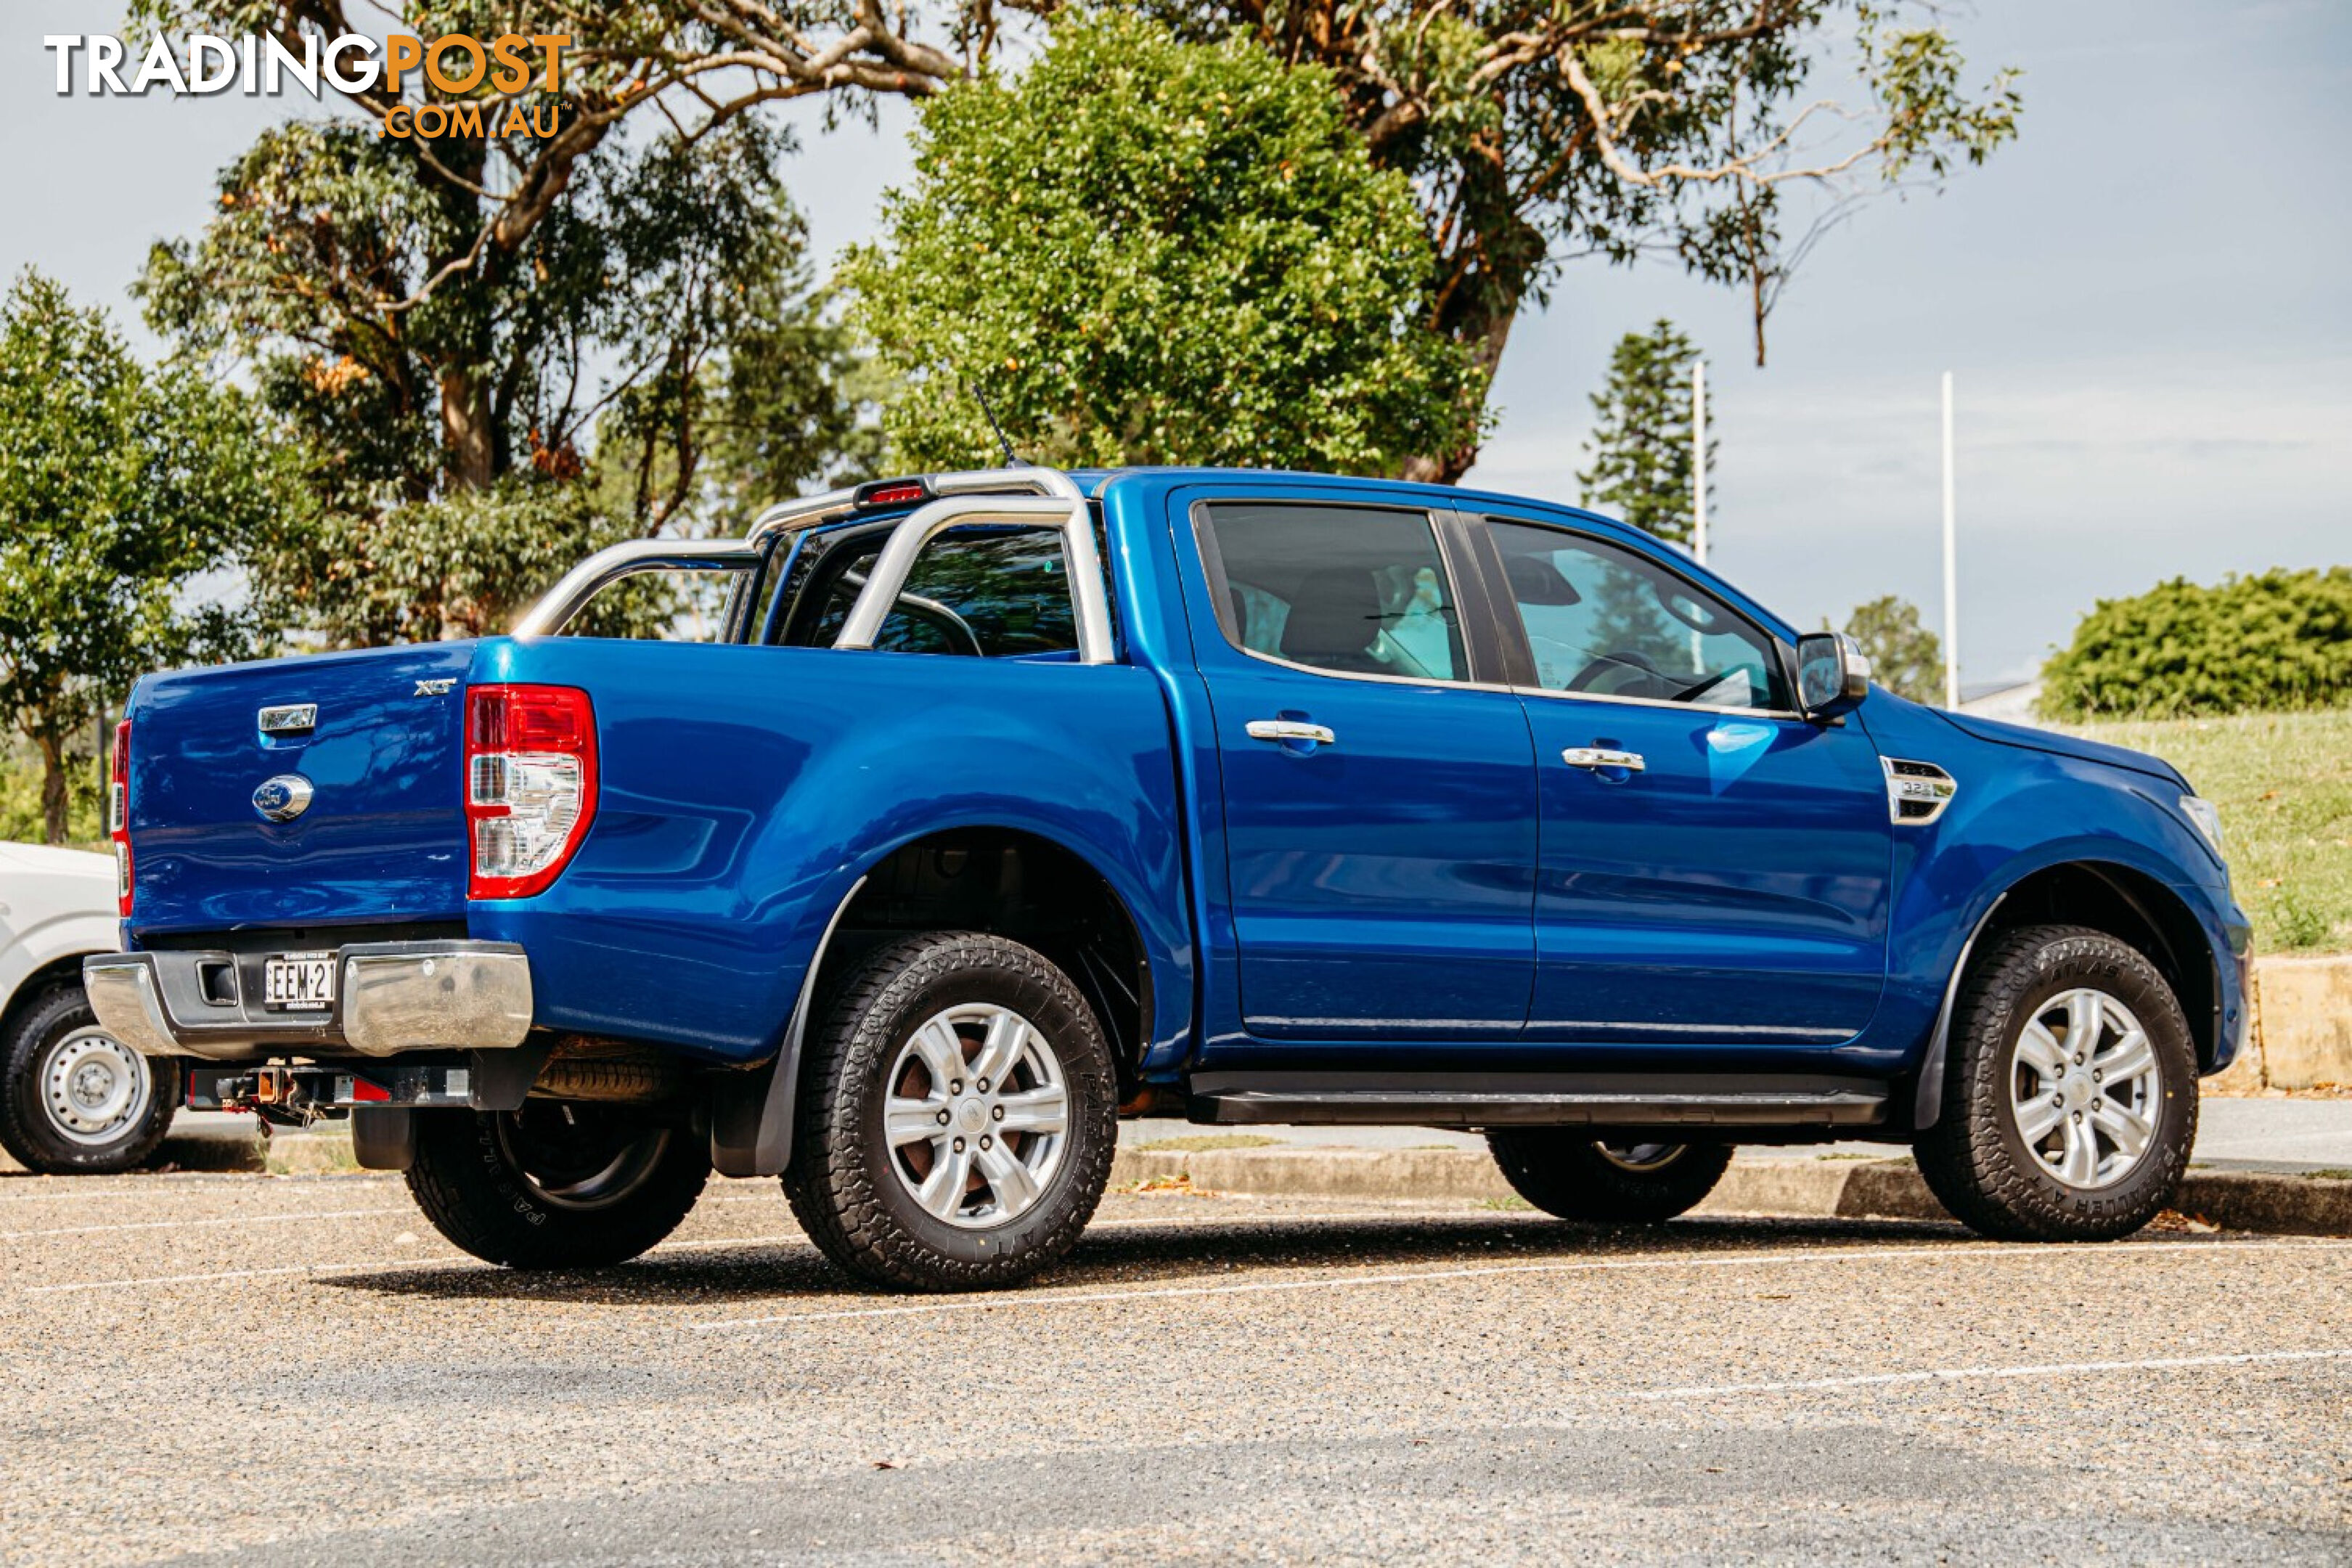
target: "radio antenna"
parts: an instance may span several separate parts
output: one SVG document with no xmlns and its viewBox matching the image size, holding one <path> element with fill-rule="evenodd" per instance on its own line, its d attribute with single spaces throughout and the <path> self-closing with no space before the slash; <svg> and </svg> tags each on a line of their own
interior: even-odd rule
<svg viewBox="0 0 2352 1568">
<path fill-rule="evenodd" d="M 1029 466 L 1016 454 L 1013 445 L 1002 427 L 985 396 L 978 385 L 968 378 L 963 378 L 965 385 L 982 413 L 1002 450 L 1004 465 L 1009 468 Z"/>
</svg>

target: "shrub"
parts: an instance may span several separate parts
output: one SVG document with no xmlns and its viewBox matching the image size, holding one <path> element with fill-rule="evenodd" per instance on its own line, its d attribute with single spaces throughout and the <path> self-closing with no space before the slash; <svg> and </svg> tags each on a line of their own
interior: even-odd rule
<svg viewBox="0 0 2352 1568">
<path fill-rule="evenodd" d="M 2071 646 L 2054 656 L 2044 668 L 2041 712 L 2047 718 L 2068 719 L 2105 716 L 2181 716 L 2324 707 L 2352 701 L 2352 567 L 2271 572 L 2205 587 L 2177 578 L 2136 597 L 2101 601 L 2079 624 Z"/>
</svg>

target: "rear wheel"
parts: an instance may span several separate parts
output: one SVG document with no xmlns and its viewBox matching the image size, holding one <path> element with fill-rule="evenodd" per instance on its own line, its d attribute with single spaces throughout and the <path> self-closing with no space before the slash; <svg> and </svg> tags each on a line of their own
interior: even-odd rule
<svg viewBox="0 0 2352 1568">
<path fill-rule="evenodd" d="M 1659 1224 L 1681 1215 L 1704 1199 L 1720 1179 L 1732 1155 L 1730 1145 L 1668 1142 L 1628 1138 L 1594 1140 L 1589 1131 L 1557 1127 L 1492 1130 L 1487 1139 L 1500 1170 L 1517 1193 L 1536 1207 L 1563 1219 L 1601 1224 Z"/>
<path fill-rule="evenodd" d="M 145 1058 L 100 1028 L 79 985 L 61 985 L 34 999 L 19 1016 L 0 1047 L 0 1146 L 27 1169 L 47 1173 L 112 1173 L 131 1169 L 151 1155 L 162 1142 L 176 1110 L 181 1075 L 175 1060 Z"/>
<path fill-rule="evenodd" d="M 1980 1234 L 2006 1239 L 2096 1240 L 2119 1237 L 2141 1227 L 2171 1199 L 2193 1144 L 2198 1108 L 2195 1051 L 2182 1010 L 2165 979 L 2141 952 L 2106 933 L 2080 927 L 2035 926 L 2006 933 L 1971 967 L 1952 1020 L 1940 1118 L 1919 1138 L 1914 1153 L 1931 1189 L 1952 1214 Z"/>
<path fill-rule="evenodd" d="M 453 1244 L 487 1261 L 524 1268 L 578 1268 L 613 1265 L 641 1254 L 671 1233 L 692 1208 L 710 1172 L 706 1142 L 653 1120 L 636 1107 L 531 1100 L 517 1112 L 416 1110 L 416 1148 L 406 1183 L 429 1220 Z"/>
<path fill-rule="evenodd" d="M 920 1291 L 983 1289 L 1015 1283 L 1067 1253 L 1097 1205 L 1107 1180 L 1115 1141 L 1116 1077 L 1109 1050 L 1089 1006 L 1060 970 L 1035 952 L 1002 937 L 950 931 L 895 941 L 872 953 L 841 987 L 810 1050 L 785 1191 L 803 1227 L 834 1261 L 872 1282 Z"/>
</svg>

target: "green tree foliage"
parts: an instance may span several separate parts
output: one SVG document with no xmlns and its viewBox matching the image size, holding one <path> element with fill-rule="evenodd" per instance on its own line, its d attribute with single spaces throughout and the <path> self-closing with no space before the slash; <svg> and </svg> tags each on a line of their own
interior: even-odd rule
<svg viewBox="0 0 2352 1568">
<path fill-rule="evenodd" d="M 1979 163 L 2016 132 L 2021 102 L 2010 70 L 1971 93 L 1964 85 L 1964 62 L 1933 0 L 1683 0 L 1632 6 L 1597 0 L 1136 0 L 1195 38 L 1223 38 L 1237 30 L 1279 58 L 1328 68 L 1350 123 L 1380 164 L 1410 176 L 1423 202 L 1424 234 L 1437 268 L 1432 325 L 1468 349 L 1490 377 L 1524 303 L 1542 300 L 1565 261 L 1596 256 L 1619 263 L 1654 254 L 1748 295 L 1761 363 L 1766 318 L 1797 264 L 1840 216 L 1874 188 L 1941 184 L 1959 165 Z M 1417 477 L 1456 478 L 1476 457 L 1468 447 L 1417 458 Z M 1827 102 L 1815 79 L 1857 66 L 1863 102 Z"/>
<path fill-rule="evenodd" d="M 2202 715 L 2322 707 L 2352 702 L 2352 567 L 2231 576 L 2210 588 L 2176 578 L 2136 597 L 2102 601 L 2079 623 L 2071 645 L 2044 666 L 2041 711 L 2050 718 Z"/>
<path fill-rule="evenodd" d="M 135 359 L 101 310 L 78 309 L 58 283 L 30 271 L 18 279 L 0 308 L 0 710 L 37 752 L 42 765 L 41 816 L 48 842 L 66 840 L 72 758 L 95 753 L 97 719 L 147 668 L 236 655 L 250 645 L 252 618 L 215 602 L 188 607 L 185 591 L 199 575 L 230 566 L 241 541 L 259 533 L 278 510 L 277 458 L 261 439 L 247 399 L 184 366 L 151 373 Z"/>
<path fill-rule="evenodd" d="M 886 198 L 884 237 L 851 257 L 844 277 L 857 297 L 856 318 L 910 385 L 885 417 L 896 456 L 913 468 L 989 459 L 995 449 L 978 402 L 984 395 L 1024 458 L 1068 465 L 1160 461 L 1394 472 L 1412 452 L 1471 437 L 1467 356 L 1423 325 L 1430 306 L 1427 258 L 1408 183 L 1373 168 L 1319 69 L 1289 69 L 1242 41 L 1186 46 L 1144 20 L 1111 14 L 1068 25 L 1015 81 L 987 74 L 929 100 L 921 111 L 912 185 Z"/>
<path fill-rule="evenodd" d="M 1944 696 L 1944 656 L 1939 637 L 1922 625 L 1919 608 L 1898 595 L 1887 595 L 1854 607 L 1844 628 L 1870 659 L 1876 682 L 1898 695 L 1920 703 L 1939 703 Z M 1823 630 L 1834 629 L 1825 619 Z"/>
<path fill-rule="evenodd" d="M 1474 462 L 1486 389 L 1522 305 L 1541 299 L 1569 259 L 1664 255 L 1700 278 L 1743 289 L 1751 300 L 1760 363 L 1765 319 L 1797 264 L 1835 221 L 1874 188 L 1935 186 L 2015 136 L 2021 102 L 2008 70 L 1971 91 L 1937 0 L 1665 0 L 1636 7 L 1601 0 L 1106 0 L 1162 19 L 1191 42 L 1244 38 L 1285 64 L 1328 70 L 1347 124 L 1380 166 L 1406 176 L 1420 201 L 1422 241 L 1435 268 L 1425 322 L 1472 356 L 1455 445 L 1414 453 L 1405 468 L 1413 478 L 1456 479 Z M 774 100 L 824 95 L 828 119 L 868 114 L 878 95 L 930 96 L 987 65 L 1003 25 L 1025 17 L 1045 29 L 1090 26 L 1094 8 L 1051 0 L 942 0 L 932 5 L 774 6 L 764 0 L 544 0 L 528 13 L 528 30 L 569 33 L 562 136 L 496 150 L 478 181 L 464 149 L 447 149 L 442 199 L 470 207 L 462 258 L 514 250 L 556 205 L 578 165 L 631 118 L 666 117 L 697 135 Z M 350 30 L 343 0 L 137 0 L 141 22 L 222 31 Z M 410 32 L 501 33 L 518 18 L 491 0 L 438 0 L 398 8 Z M 1814 78 L 1859 68 L 1860 91 L 1846 104 L 1825 100 Z M 390 100 L 378 92 L 357 97 L 362 111 L 379 116 Z"/>
<path fill-rule="evenodd" d="M 1578 473 L 1586 505 L 1612 513 L 1658 537 L 1687 545 L 1694 535 L 1691 370 L 1700 354 L 1688 338 L 1663 318 L 1649 331 L 1625 333 L 1613 351 L 1603 389 L 1591 397 L 1596 422 L 1587 444 L 1591 464 Z M 1711 421 L 1708 458 L 1712 473 L 1716 447 Z"/>
<path fill-rule="evenodd" d="M 581 553 L 622 537 L 704 531 L 721 514 L 796 492 L 803 480 L 857 467 L 865 409 L 849 339 L 810 296 L 804 229 L 775 173 L 789 138 L 740 116 L 622 140 L 608 133 L 641 99 L 621 60 L 583 46 L 567 58 L 555 137 L 457 132 L 434 140 L 382 136 L 377 123 L 294 121 L 271 129 L 221 175 L 216 214 L 198 237 L 156 247 L 142 284 L 151 323 L 189 351 L 246 373 L 310 457 L 315 526 L 285 530 L 256 561 L 258 596 L 294 608 L 309 631 L 334 645 L 493 631 Z M 157 26 L 342 31 L 340 5 L 146 5 L 141 13 Z M 409 29 L 499 35 L 515 19 L 483 4 L 409 6 Z M 445 94 L 411 70 L 399 101 L 500 105 L 492 90 Z M 373 117 L 394 101 L 381 91 L 352 95 L 352 107 Z M 499 531 L 528 521 L 542 531 L 527 542 L 498 547 Z"/>
</svg>

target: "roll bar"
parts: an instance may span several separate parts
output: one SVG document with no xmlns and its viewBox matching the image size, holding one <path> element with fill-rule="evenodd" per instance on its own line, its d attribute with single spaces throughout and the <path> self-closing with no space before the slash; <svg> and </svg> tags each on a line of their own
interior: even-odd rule
<svg viewBox="0 0 2352 1568">
<path fill-rule="evenodd" d="M 1023 466 L 954 471 L 921 476 L 935 499 L 900 522 L 856 603 L 837 647 L 870 647 L 922 544 L 958 521 L 1049 521 L 1060 524 L 1067 559 L 1083 663 L 1109 662 L 1113 647 L 1106 584 L 1082 489 L 1066 473 L 1055 468 Z M 721 623 L 726 641 L 740 638 L 752 610 L 747 589 L 751 574 L 765 561 L 772 541 L 851 516 L 856 510 L 857 489 L 837 489 L 774 505 L 756 516 L 743 539 L 718 541 L 632 541 L 606 547 L 571 570 L 513 624 L 514 636 L 551 635 L 562 629 L 596 594 L 625 576 L 655 570 L 723 571 L 737 574 Z M 1050 500 L 1051 508 L 985 516 L 970 509 L 973 497 Z M 870 604 L 873 607 L 862 642 L 849 639 Z M 917 526 L 928 528 L 919 541 L 899 548 Z M 963 509 L 950 515 L 939 510 L 949 505 Z"/>
<path fill-rule="evenodd" d="M 594 595 L 625 577 L 656 570 L 745 572 L 760 564 L 761 552 L 745 541 L 704 542 L 638 540 L 608 546 L 575 566 L 516 622 L 512 629 L 515 636 L 546 635 L 560 630 Z"/>
<path fill-rule="evenodd" d="M 1048 492 L 1031 497 L 975 494 L 946 497 L 925 504 L 894 528 L 852 606 L 834 647 L 844 649 L 869 649 L 898 598 L 919 553 L 933 539 L 952 527 L 972 523 L 1052 524 L 1062 534 L 1076 622 L 1080 663 L 1108 664 L 1116 657 L 1108 598 L 1090 513 L 1074 484 L 1069 497 Z"/>
</svg>

